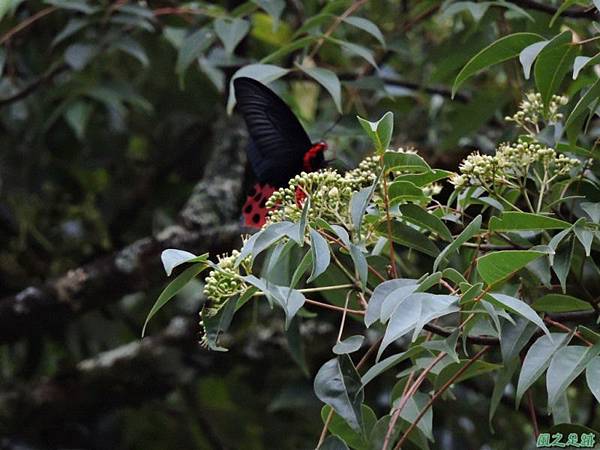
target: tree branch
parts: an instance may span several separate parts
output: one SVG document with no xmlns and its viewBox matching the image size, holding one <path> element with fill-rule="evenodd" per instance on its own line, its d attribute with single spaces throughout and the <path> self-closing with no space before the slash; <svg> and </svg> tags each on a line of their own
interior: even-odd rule
<svg viewBox="0 0 600 450">
<path fill-rule="evenodd" d="M 66 440 L 88 440 L 90 436 L 76 437 L 68 435 L 75 430 L 84 430 L 98 419 L 119 408 L 133 407 L 154 399 L 159 400 L 176 389 L 190 387 L 203 376 L 223 376 L 232 371 L 232 366 L 242 364 L 257 373 L 281 364 L 283 347 L 287 345 L 283 330 L 283 321 L 276 326 L 276 333 L 244 333 L 238 338 L 228 334 L 228 345 L 231 349 L 228 358 L 224 353 L 207 351 L 197 343 L 197 318 L 174 317 L 162 332 L 98 354 L 50 377 L 27 383 L 17 380 L 0 388 L 0 449 L 4 449 L 2 438 L 23 444 L 37 444 L 41 435 L 44 444 L 62 448 Z M 310 350 L 317 360 L 325 359 L 330 352 L 330 344 L 334 336 L 333 328 L 314 325 L 301 334 L 311 341 Z M 88 448 L 85 442 L 78 442 L 77 448 Z M 259 384 L 264 383 L 264 377 L 259 377 Z M 199 409 L 198 414 L 206 413 Z M 15 446 L 10 448 L 29 448 Z"/>
<path fill-rule="evenodd" d="M 558 9 L 555 7 L 532 0 L 509 0 L 509 3 L 512 3 L 521 7 L 546 13 L 552 15 L 556 13 Z M 595 8 L 587 8 L 585 9 L 567 9 L 560 14 L 561 16 L 570 18 L 579 19 L 595 20 L 597 15 Z"/>
<path fill-rule="evenodd" d="M 161 268 L 160 253 L 166 248 L 175 247 L 198 253 L 208 252 L 219 253 L 229 250 L 238 244 L 241 230 L 239 224 L 239 208 L 245 160 L 244 146 L 246 141 L 244 128 L 237 122 L 219 120 L 213 132 L 214 145 L 208 144 L 205 153 L 212 147 L 214 150 L 205 171 L 205 177 L 196 187 L 180 214 L 178 224 L 165 228 L 153 236 L 142 238 L 114 253 L 73 269 L 41 286 L 30 286 L 18 293 L 0 300 L 0 343 L 11 342 L 27 336 L 43 334 L 61 328 L 75 317 L 87 311 L 116 301 L 124 295 L 164 283 L 165 278 Z"/>
<path fill-rule="evenodd" d="M 23 99 L 27 97 L 38 89 L 42 85 L 47 82 L 52 80 L 55 76 L 67 70 L 68 66 L 66 64 L 62 64 L 49 70 L 36 79 L 19 91 L 7 97 L 0 99 L 0 108 L 8 105 Z"/>
</svg>

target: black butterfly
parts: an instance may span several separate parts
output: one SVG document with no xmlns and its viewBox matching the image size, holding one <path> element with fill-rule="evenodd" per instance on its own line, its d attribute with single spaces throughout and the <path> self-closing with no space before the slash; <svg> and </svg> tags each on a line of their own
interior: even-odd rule
<svg viewBox="0 0 600 450">
<path fill-rule="evenodd" d="M 308 172 L 317 170 L 325 166 L 324 152 L 327 148 L 325 141 L 313 144 L 297 118 L 284 101 L 262 83 L 248 77 L 238 77 L 233 82 L 238 108 L 245 120 L 250 136 L 250 141 L 247 147 L 248 158 L 257 182 L 250 191 L 242 210 L 246 226 L 261 227 L 265 222 L 267 213 L 266 202 L 275 189 L 286 185 L 291 178 L 303 171 Z"/>
</svg>

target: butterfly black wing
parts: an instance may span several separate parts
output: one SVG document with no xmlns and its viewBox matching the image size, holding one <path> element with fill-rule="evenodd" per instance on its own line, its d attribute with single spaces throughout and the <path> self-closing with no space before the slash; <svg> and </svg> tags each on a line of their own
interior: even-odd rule
<svg viewBox="0 0 600 450">
<path fill-rule="evenodd" d="M 259 181 L 276 186 L 286 185 L 288 181 L 302 170 L 303 155 L 311 148 L 311 141 L 299 121 L 284 101 L 268 88 L 261 83 L 251 78 L 241 77 L 233 81 L 238 108 L 245 120 L 251 139 L 248 149 L 248 156 L 253 170 Z"/>
</svg>

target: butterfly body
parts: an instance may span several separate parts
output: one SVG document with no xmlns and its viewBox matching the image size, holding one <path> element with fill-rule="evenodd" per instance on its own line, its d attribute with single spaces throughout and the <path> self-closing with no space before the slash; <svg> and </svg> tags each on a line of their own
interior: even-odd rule
<svg viewBox="0 0 600 450">
<path fill-rule="evenodd" d="M 250 141 L 247 147 L 247 153 L 251 168 L 258 182 L 251 189 L 242 210 L 246 226 L 258 228 L 265 224 L 267 213 L 266 202 L 275 189 L 287 185 L 290 179 L 303 171 L 312 172 L 325 166 L 324 152 L 327 148 L 327 144 L 323 142 L 313 144 L 299 121 L 285 102 L 272 91 L 261 83 L 251 78 L 239 77 L 233 81 L 238 108 L 245 120 L 250 136 Z"/>
</svg>

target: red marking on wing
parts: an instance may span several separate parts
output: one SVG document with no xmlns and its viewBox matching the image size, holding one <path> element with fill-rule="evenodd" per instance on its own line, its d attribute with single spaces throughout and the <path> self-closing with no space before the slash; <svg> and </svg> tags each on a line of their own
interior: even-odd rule
<svg viewBox="0 0 600 450">
<path fill-rule="evenodd" d="M 275 188 L 267 184 L 256 183 L 248 194 L 247 199 L 243 206 L 242 211 L 245 225 L 254 228 L 261 228 L 266 222 L 268 211 L 266 207 L 266 202 L 275 190 Z"/>
<path fill-rule="evenodd" d="M 303 159 L 303 168 L 305 172 L 312 172 L 320 168 L 315 162 L 315 158 L 320 154 L 326 151 L 328 147 L 327 143 L 322 141 L 315 144 L 304 154 Z"/>
<path fill-rule="evenodd" d="M 295 191 L 295 198 L 296 204 L 299 208 L 303 208 L 304 201 L 307 197 L 305 191 L 298 187 L 297 187 Z"/>
</svg>

